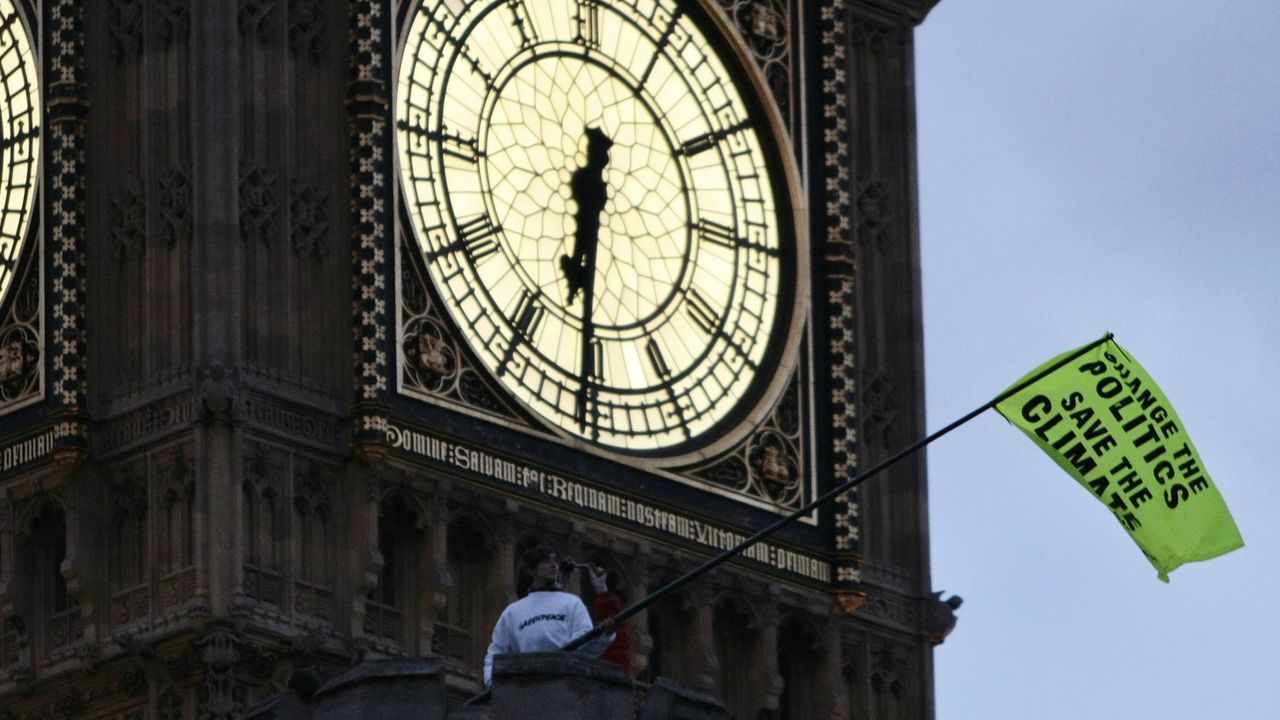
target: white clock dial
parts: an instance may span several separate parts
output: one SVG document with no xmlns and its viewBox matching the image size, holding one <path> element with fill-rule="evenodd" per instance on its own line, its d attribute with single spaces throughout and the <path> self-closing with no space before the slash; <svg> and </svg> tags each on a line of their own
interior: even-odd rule
<svg viewBox="0 0 1280 720">
<path fill-rule="evenodd" d="M 40 153 L 41 109 L 37 67 L 27 29 L 12 0 L 0 0 L 0 79 L 4 91 L 0 101 L 0 175 L 0 298 L 2 305 L 14 280 L 22 250 L 31 231 Z"/>
<path fill-rule="evenodd" d="M 424 4 L 413 14 L 399 74 L 397 125 L 401 179 L 414 232 L 435 287 L 476 356 L 511 394 L 561 431 L 613 450 L 636 453 L 684 452 L 720 436 L 755 404 L 793 325 L 797 266 L 795 206 L 776 127 L 768 121 L 745 70 L 703 10 L 670 0 L 604 3 L 581 0 L 483 0 Z"/>
</svg>

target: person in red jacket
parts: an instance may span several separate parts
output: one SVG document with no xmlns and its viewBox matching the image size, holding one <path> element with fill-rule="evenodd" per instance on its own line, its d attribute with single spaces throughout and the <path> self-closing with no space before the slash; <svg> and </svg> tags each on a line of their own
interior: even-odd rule
<svg viewBox="0 0 1280 720">
<path fill-rule="evenodd" d="M 618 577 L 613 573 L 605 573 L 603 569 L 596 565 L 587 575 L 595 594 L 590 606 L 592 620 L 598 625 L 622 612 L 623 607 L 622 599 L 610 586 L 616 587 Z M 630 676 L 631 668 L 629 635 L 625 622 L 614 624 L 614 639 L 599 656 L 603 659 L 615 663 Z"/>
</svg>

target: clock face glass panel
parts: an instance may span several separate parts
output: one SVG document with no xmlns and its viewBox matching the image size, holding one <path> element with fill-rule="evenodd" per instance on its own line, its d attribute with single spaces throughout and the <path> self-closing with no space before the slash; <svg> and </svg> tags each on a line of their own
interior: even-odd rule
<svg viewBox="0 0 1280 720">
<path fill-rule="evenodd" d="M 639 453 L 686 449 L 707 443 L 751 403 L 762 368 L 785 333 L 779 308 L 795 273 L 793 234 L 779 219 L 790 208 L 787 186 L 775 170 L 776 138 L 750 98 L 735 57 L 719 50 L 681 1 L 667 0 L 604 3 L 585 0 L 425 1 L 412 16 L 400 68 L 396 116 L 401 180 L 416 239 L 436 289 L 477 357 L 511 394 L 562 431 L 611 449 Z"/>
<path fill-rule="evenodd" d="M 0 304 L 6 298 L 14 279 L 20 257 L 32 224 L 40 144 L 40 103 L 37 68 L 26 26 L 11 0 L 0 0 L 0 82 L 3 93 L 0 97 Z"/>
</svg>

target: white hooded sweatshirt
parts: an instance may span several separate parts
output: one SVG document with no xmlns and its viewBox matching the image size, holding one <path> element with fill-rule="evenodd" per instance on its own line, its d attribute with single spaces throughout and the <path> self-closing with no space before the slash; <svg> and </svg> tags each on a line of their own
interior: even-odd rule
<svg viewBox="0 0 1280 720">
<path fill-rule="evenodd" d="M 493 657 L 498 654 L 534 652 L 552 652 L 558 650 L 572 640 L 592 629 L 593 623 L 583 601 L 576 595 L 558 590 L 540 590 L 530 592 L 527 596 L 512 603 L 505 609 L 494 628 L 490 645 L 484 661 L 484 684 L 491 685 Z M 592 656 L 599 656 L 614 639 L 613 633 L 606 633 L 583 646 L 577 651 Z"/>
</svg>

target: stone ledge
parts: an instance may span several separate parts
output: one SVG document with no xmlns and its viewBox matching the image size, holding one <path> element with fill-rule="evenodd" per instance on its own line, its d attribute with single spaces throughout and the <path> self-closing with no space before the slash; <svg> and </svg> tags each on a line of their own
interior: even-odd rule
<svg viewBox="0 0 1280 720">
<path fill-rule="evenodd" d="M 575 654 L 554 652 L 497 656 L 494 660 L 494 681 L 491 705 L 468 706 L 447 712 L 445 665 L 440 658 L 370 660 L 314 690 L 318 679 L 313 675 L 297 674 L 287 690 L 272 697 L 238 717 L 242 720 L 431 720 L 630 720 L 636 717 L 635 686 L 622 670 L 610 662 Z M 639 720 L 728 720 L 726 709 L 716 698 L 660 678 L 651 688 Z"/>
</svg>

